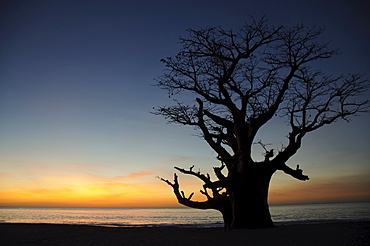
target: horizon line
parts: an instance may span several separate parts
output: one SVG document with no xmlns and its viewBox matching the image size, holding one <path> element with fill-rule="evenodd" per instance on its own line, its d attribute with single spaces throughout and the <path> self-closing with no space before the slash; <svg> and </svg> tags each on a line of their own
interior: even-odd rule
<svg viewBox="0 0 370 246">
<path fill-rule="evenodd" d="M 84 206 L 78 207 L 80 206 L 1 206 L 0 204 L 0 208 L 72 208 L 91 209 L 95 209 L 93 208 L 100 209 L 176 209 L 180 208 L 189 209 L 198 209 L 184 206 L 168 207 L 102 207 L 94 206 L 90 207 Z M 271 206 L 284 206 L 303 205 L 315 205 L 330 204 L 334 204 L 355 203 L 370 203 L 370 201 L 351 201 L 349 202 L 332 202 L 312 203 L 306 203 L 278 204 L 268 205 Z"/>
</svg>

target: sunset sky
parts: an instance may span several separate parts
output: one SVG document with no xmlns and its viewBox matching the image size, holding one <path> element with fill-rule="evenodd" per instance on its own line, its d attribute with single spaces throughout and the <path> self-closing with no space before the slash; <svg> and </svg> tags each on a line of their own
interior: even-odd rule
<svg viewBox="0 0 370 246">
<path fill-rule="evenodd" d="M 165 92 L 153 86 L 155 78 L 161 75 L 164 68 L 159 59 L 175 55 L 180 47 L 178 37 L 187 35 L 185 29 L 215 26 L 238 29 L 248 18 L 248 14 L 267 14 L 271 24 L 293 25 L 302 21 L 309 25 L 317 24 L 326 28 L 322 41 L 331 41 L 331 48 L 341 48 L 342 54 L 327 61 L 320 68 L 329 74 L 358 72 L 370 74 L 370 6 L 367 0 L 285 0 L 281 1 L 265 0 L 190 0 L 184 1 L 104 0 L 2 0 L 0 4 L 0 206 L 60 206 L 83 207 L 169 207 L 178 206 L 170 187 L 155 177 L 159 176 L 172 180 L 175 166 L 187 168 L 195 164 L 195 169 L 212 174 L 212 166 L 219 166 L 214 153 L 203 140 L 195 136 L 192 128 L 166 124 L 163 118 L 149 114 L 153 107 L 172 103 Z M 349 123 L 340 121 L 307 135 L 299 152 L 287 164 L 294 168 L 298 163 L 311 180 L 303 182 L 279 172 L 274 175 L 270 191 L 270 204 L 281 204 L 370 201 L 370 114 L 356 117 Z M 279 144 L 286 141 L 285 122 L 275 120 L 266 126 L 258 137 L 265 142 Z M 187 194 L 199 191 L 202 184 L 196 178 L 179 175 L 181 188 Z M 254 156 L 261 159 L 263 150 L 256 146 Z M 196 194 L 194 200 L 203 200 L 202 194 Z"/>
</svg>

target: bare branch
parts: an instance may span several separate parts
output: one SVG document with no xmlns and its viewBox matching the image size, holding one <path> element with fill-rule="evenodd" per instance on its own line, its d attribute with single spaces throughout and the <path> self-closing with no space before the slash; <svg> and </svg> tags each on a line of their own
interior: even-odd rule
<svg viewBox="0 0 370 246">
<path fill-rule="evenodd" d="M 197 97 L 197 101 L 199 105 L 198 114 L 198 125 L 202 132 L 204 136 L 204 138 L 207 142 L 219 155 L 227 164 L 228 165 L 230 165 L 232 157 L 231 156 L 229 152 L 222 147 L 221 143 L 215 142 L 212 137 L 212 135 L 206 125 L 204 119 L 203 115 L 204 111 L 203 109 L 204 105 L 202 101 L 198 98 Z"/>
<path fill-rule="evenodd" d="M 303 175 L 303 170 L 299 169 L 299 165 L 297 165 L 297 168 L 295 170 L 291 168 L 284 164 L 280 166 L 279 169 L 280 170 L 284 171 L 287 175 L 288 174 L 297 179 L 300 180 L 304 181 L 309 180 L 309 177 L 305 175 Z"/>
<path fill-rule="evenodd" d="M 217 178 L 221 181 L 225 180 L 227 178 L 222 174 L 222 170 L 225 168 L 225 164 L 223 162 L 221 166 L 222 167 L 216 167 L 212 168 L 214 169 L 214 172 Z"/>
<path fill-rule="evenodd" d="M 215 203 L 214 201 L 209 199 L 209 200 L 203 202 L 191 201 L 191 199 L 194 194 L 195 193 L 191 193 L 191 194 L 187 199 L 184 192 L 179 190 L 178 176 L 177 176 L 175 172 L 174 177 L 174 182 L 172 183 L 171 181 L 158 177 L 160 180 L 166 183 L 172 187 L 175 195 L 179 203 L 186 206 L 194 208 L 205 209 L 216 209 Z"/>
<path fill-rule="evenodd" d="M 205 183 L 207 184 L 211 183 L 211 180 L 203 174 L 199 173 L 201 172 L 196 172 L 192 171 L 192 170 L 194 166 L 194 165 L 188 170 L 186 170 L 182 168 L 177 167 L 173 167 L 177 170 L 185 174 L 189 174 L 194 176 L 200 179 Z"/>
</svg>

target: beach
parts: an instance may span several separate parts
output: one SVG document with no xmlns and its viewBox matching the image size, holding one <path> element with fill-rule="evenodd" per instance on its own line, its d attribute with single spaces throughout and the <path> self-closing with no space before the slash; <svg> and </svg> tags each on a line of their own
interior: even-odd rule
<svg viewBox="0 0 370 246">
<path fill-rule="evenodd" d="M 0 223 L 0 231 L 1 245 L 11 246 L 12 245 L 97 245 L 149 245 L 153 246 L 160 245 L 225 245 L 286 245 L 370 245 L 370 221 L 353 221 L 349 222 L 324 223 L 312 224 L 300 224 L 278 225 L 274 228 L 254 230 L 239 230 L 225 231 L 220 227 L 206 228 L 182 227 L 110 227 L 79 225 L 4 223 Z"/>
</svg>

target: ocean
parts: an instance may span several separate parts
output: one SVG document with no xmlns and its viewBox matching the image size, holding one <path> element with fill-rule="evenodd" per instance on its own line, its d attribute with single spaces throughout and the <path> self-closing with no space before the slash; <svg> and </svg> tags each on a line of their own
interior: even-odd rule
<svg viewBox="0 0 370 246">
<path fill-rule="evenodd" d="M 223 222 L 220 212 L 213 210 L 202 210 L 187 208 L 34 208 L 12 207 L 0 207 L 0 223 L 41 223 L 64 224 L 87 225 L 112 226 L 170 226 L 223 227 Z M 348 221 L 370 220 L 370 203 L 335 203 L 331 204 L 288 205 L 269 206 L 273 221 L 277 224 L 291 224 Z"/>
</svg>

